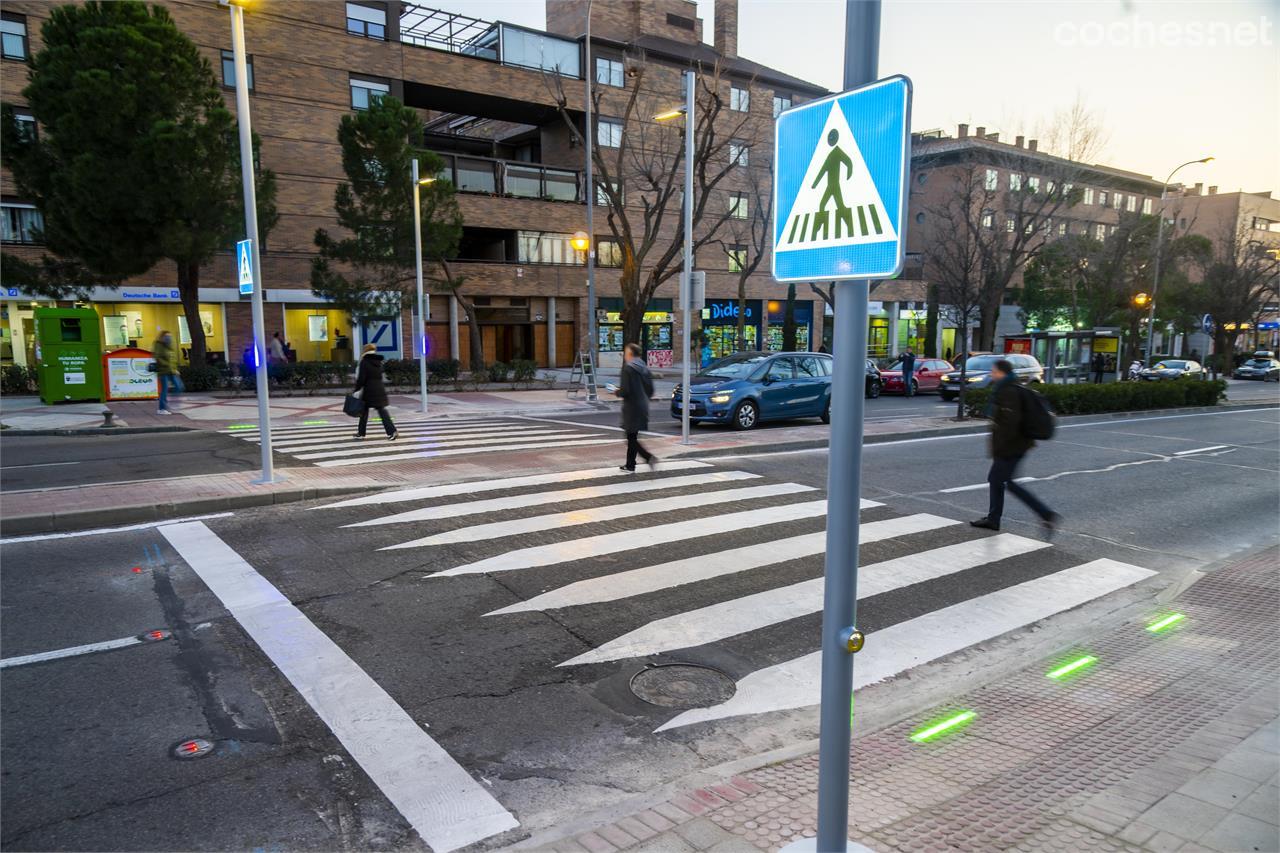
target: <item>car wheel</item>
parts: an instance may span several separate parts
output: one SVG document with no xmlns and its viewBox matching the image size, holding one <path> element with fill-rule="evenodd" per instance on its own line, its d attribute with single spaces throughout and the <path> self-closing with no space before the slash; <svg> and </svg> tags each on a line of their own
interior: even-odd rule
<svg viewBox="0 0 1280 853">
<path fill-rule="evenodd" d="M 751 400 L 744 400 L 736 407 L 732 420 L 734 430 L 750 430 L 756 426 L 759 418 L 758 406 Z"/>
<path fill-rule="evenodd" d="M 951 393 L 944 391 L 940 391 L 940 395 L 941 399 L 945 402 L 951 402 L 955 400 L 957 395 L 953 393 Z"/>
<path fill-rule="evenodd" d="M 828 401 L 820 415 L 820 419 L 823 424 L 830 424 L 830 402 Z"/>
<path fill-rule="evenodd" d="M 866 396 L 870 398 L 877 398 L 880 396 L 882 388 L 882 383 L 878 381 L 872 380 L 868 385 Z"/>
<path fill-rule="evenodd" d="M 911 381 L 911 391 L 913 397 L 919 394 L 919 385 L 917 381 L 913 378 Z"/>
</svg>

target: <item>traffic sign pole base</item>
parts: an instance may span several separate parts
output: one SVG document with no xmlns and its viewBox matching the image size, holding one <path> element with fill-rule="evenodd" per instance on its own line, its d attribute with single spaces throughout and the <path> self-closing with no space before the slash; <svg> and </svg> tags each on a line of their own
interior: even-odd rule
<svg viewBox="0 0 1280 853">
<path fill-rule="evenodd" d="M 780 853 L 818 853 L 817 842 L 816 838 L 809 837 L 793 841 L 781 848 Z M 847 841 L 846 853 L 875 853 L 870 848 L 852 841 Z"/>
<path fill-rule="evenodd" d="M 269 478 L 258 478 L 250 481 L 251 484 L 256 485 L 264 485 L 287 482 L 288 478 L 285 475 L 273 474 L 273 476 Z"/>
</svg>

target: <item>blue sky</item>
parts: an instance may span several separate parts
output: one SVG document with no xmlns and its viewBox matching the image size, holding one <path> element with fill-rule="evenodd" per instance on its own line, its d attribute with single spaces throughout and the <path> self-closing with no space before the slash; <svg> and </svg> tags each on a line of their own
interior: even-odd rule
<svg viewBox="0 0 1280 853">
<path fill-rule="evenodd" d="M 880 72 L 907 74 L 914 82 L 913 129 L 943 128 L 953 134 L 959 121 L 1001 132 L 1002 137 L 1043 135 L 1054 114 L 1080 100 L 1098 117 L 1105 130 L 1105 144 L 1096 161 L 1161 178 L 1183 161 L 1213 155 L 1215 163 L 1183 169 L 1178 179 L 1220 186 L 1220 190 L 1280 191 L 1280 0 L 1219 0 L 1215 2 L 1146 2 L 1142 0 L 1034 0 L 966 2 L 959 0 L 883 0 Z M 841 82 L 844 0 L 739 0 L 739 54 L 835 90 Z M 425 0 L 424 5 L 544 28 L 543 0 Z M 712 34 L 713 0 L 697 0 L 708 40 Z"/>
</svg>

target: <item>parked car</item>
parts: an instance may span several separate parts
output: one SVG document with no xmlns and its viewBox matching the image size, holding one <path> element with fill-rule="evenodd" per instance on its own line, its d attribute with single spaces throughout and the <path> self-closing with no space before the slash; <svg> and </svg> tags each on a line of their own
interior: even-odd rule
<svg viewBox="0 0 1280 853">
<path fill-rule="evenodd" d="M 1254 352 L 1252 358 L 1242 364 L 1234 370 L 1232 377 L 1238 379 L 1259 379 L 1265 382 L 1270 381 L 1280 382 L 1280 363 L 1271 352 L 1265 351 Z"/>
<path fill-rule="evenodd" d="M 915 363 L 912 380 L 914 387 L 913 393 L 938 390 L 942 375 L 953 369 L 950 363 L 942 359 L 919 357 Z M 887 393 L 905 394 L 906 389 L 903 383 L 901 359 L 893 363 L 890 368 L 881 371 L 883 390 Z"/>
<path fill-rule="evenodd" d="M 1151 367 L 1142 370 L 1139 375 L 1140 379 L 1147 381 L 1171 380 L 1185 377 L 1200 378 L 1203 374 L 1203 369 L 1198 362 L 1182 359 L 1166 359 L 1156 363 Z"/>
<path fill-rule="evenodd" d="M 866 363 L 865 396 L 869 398 L 875 398 L 879 397 L 883 389 L 883 378 L 879 369 L 874 362 L 868 358 Z"/>
<path fill-rule="evenodd" d="M 690 419 L 692 423 L 728 423 L 735 429 L 748 431 L 764 421 L 816 416 L 829 424 L 832 359 L 830 355 L 804 352 L 784 353 L 744 352 L 721 359 L 691 378 L 690 393 Z M 680 418 L 683 399 L 682 386 L 677 385 L 673 392 L 670 411 L 674 418 Z"/>
<path fill-rule="evenodd" d="M 977 353 L 970 356 L 964 366 L 966 389 L 988 388 L 991 383 L 991 370 L 995 362 L 1001 359 L 1007 359 L 1012 364 L 1019 383 L 1043 382 L 1044 368 L 1033 356 L 1014 353 L 999 354 L 991 353 Z M 960 388 L 960 370 L 954 369 L 942 377 L 939 393 L 944 401 L 952 401 L 958 397 Z"/>
</svg>

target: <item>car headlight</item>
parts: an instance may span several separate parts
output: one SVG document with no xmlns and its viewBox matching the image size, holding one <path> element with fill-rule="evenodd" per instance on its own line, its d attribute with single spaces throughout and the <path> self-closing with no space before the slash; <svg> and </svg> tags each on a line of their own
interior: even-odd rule
<svg viewBox="0 0 1280 853">
<path fill-rule="evenodd" d="M 682 396 L 682 390 L 678 385 L 673 390 L 671 395 L 672 399 L 676 399 Z"/>
<path fill-rule="evenodd" d="M 728 392 L 722 392 L 711 395 L 710 402 L 720 404 L 726 403 L 730 401 L 732 397 L 732 394 Z"/>
<path fill-rule="evenodd" d="M 967 377 L 966 380 L 967 383 L 972 383 L 982 381 L 983 377 L 977 376 Z"/>
<path fill-rule="evenodd" d="M 944 381 L 950 382 L 954 382 L 958 381 L 958 374 L 949 374 L 944 377 Z"/>
</svg>

